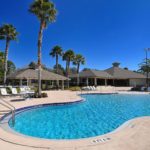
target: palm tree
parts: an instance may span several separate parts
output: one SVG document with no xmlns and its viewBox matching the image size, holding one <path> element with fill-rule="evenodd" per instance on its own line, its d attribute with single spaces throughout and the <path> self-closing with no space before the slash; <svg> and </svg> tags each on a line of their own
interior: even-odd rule
<svg viewBox="0 0 150 150">
<path fill-rule="evenodd" d="M 77 75 L 79 72 L 81 63 L 83 66 L 85 63 L 85 59 L 81 54 L 77 54 L 74 59 L 73 62 L 73 64 L 77 66 Z"/>
<path fill-rule="evenodd" d="M 62 56 L 62 52 L 63 52 L 62 48 L 59 46 L 55 46 L 50 53 L 50 56 L 55 57 L 56 57 L 56 73 L 58 73 L 58 62 L 59 56 Z"/>
<path fill-rule="evenodd" d="M 40 98 L 41 96 L 41 51 L 43 35 L 43 30 L 47 27 L 49 23 L 53 23 L 56 19 L 56 16 L 57 12 L 53 3 L 48 0 L 35 0 L 31 5 L 29 9 L 30 12 L 34 14 L 38 18 L 40 22 L 40 26 L 38 38 L 38 94 Z"/>
<path fill-rule="evenodd" d="M 9 24 L 5 24 L 1 27 L 0 28 L 0 40 L 6 40 L 5 57 L 4 55 L 4 77 L 3 82 L 5 86 L 6 84 L 7 76 L 8 66 L 7 61 L 8 63 L 8 54 L 10 43 L 10 41 L 14 40 L 18 40 L 17 39 L 18 32 L 17 32 L 15 27 L 13 25 Z"/>
<path fill-rule="evenodd" d="M 81 54 L 77 54 L 74 59 L 73 62 L 73 64 L 77 66 L 77 85 L 79 85 L 79 73 L 81 63 L 83 66 L 85 63 L 85 59 Z"/>
<path fill-rule="evenodd" d="M 74 59 L 75 55 L 73 50 L 69 50 L 65 52 L 63 56 L 63 60 L 66 61 L 66 77 L 68 77 L 70 68 L 70 64 Z"/>
<path fill-rule="evenodd" d="M 63 55 L 63 60 L 66 61 L 66 76 L 68 79 L 70 68 L 70 64 L 74 59 L 74 57 L 75 55 L 73 50 L 70 50 L 66 51 Z M 69 82 L 68 80 L 67 85 L 69 88 Z"/>
</svg>

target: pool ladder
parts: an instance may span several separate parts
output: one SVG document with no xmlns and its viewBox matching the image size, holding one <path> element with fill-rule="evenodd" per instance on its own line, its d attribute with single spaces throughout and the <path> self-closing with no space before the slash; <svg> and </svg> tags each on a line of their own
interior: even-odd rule
<svg viewBox="0 0 150 150">
<path fill-rule="evenodd" d="M 15 107 L 8 102 L 4 100 L 1 98 L 0 99 L 0 105 L 6 108 L 8 110 L 0 110 L 0 116 L 3 116 L 10 113 L 12 117 L 12 124 L 14 127 L 15 123 L 15 111 L 16 111 Z M 3 118 L 0 118 L 0 122 L 2 119 Z"/>
</svg>

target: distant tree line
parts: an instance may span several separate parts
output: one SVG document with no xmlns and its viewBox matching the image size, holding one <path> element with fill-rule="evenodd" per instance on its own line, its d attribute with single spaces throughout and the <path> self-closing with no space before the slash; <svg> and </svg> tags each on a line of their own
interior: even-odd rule
<svg viewBox="0 0 150 150">
<path fill-rule="evenodd" d="M 0 52 L 0 84 L 4 83 L 3 82 L 4 76 L 5 67 L 4 69 L 5 57 L 5 53 L 1 51 Z M 14 63 L 12 61 L 8 60 L 7 61 L 7 65 L 8 63 L 7 68 L 7 75 L 15 71 L 16 67 Z"/>
<path fill-rule="evenodd" d="M 53 68 L 56 73 L 66 75 L 68 78 L 69 74 L 79 73 L 80 67 L 80 65 L 84 65 L 85 63 L 85 58 L 80 54 L 74 54 L 76 53 L 72 50 L 71 49 L 64 52 L 62 48 L 63 47 L 61 47 L 57 45 L 58 46 L 56 46 L 53 48 L 52 49 L 49 54 L 50 54 L 50 56 L 56 59 L 56 63 L 54 67 Z M 59 58 L 60 56 L 63 60 L 64 61 L 66 62 L 66 66 L 65 69 L 63 68 L 61 64 L 59 64 Z M 76 66 L 76 68 L 74 67 L 72 68 L 70 67 L 71 63 L 75 66 Z"/>
<path fill-rule="evenodd" d="M 10 74 L 10 65 L 15 65 L 10 61 L 8 61 L 8 57 L 9 49 L 11 41 L 16 40 L 17 40 L 17 38 L 18 32 L 17 32 L 15 27 L 13 25 L 9 24 L 5 24 L 1 26 L 0 29 L 0 40 L 5 40 L 6 45 L 5 48 L 5 53 L 1 53 L 1 60 L 0 58 L 2 66 L 2 67 L 0 71 L 1 71 L 1 75 L 3 78 L 3 84 L 6 85 L 6 77 L 9 72 Z"/>
<path fill-rule="evenodd" d="M 65 53 L 63 50 L 60 46 L 56 46 L 53 48 L 52 49 L 49 54 L 51 57 L 56 59 L 56 62 L 54 66 L 53 65 L 53 69 L 51 69 L 42 64 L 41 63 L 42 68 L 47 70 L 52 71 L 55 73 L 62 75 L 64 75 L 68 77 L 71 74 L 78 74 L 80 70 L 80 66 L 85 64 L 85 58 L 80 54 L 74 54 L 76 53 L 72 50 L 67 50 Z M 33 69 L 38 68 L 38 64 L 36 62 L 32 62 L 29 64 L 29 68 Z M 59 62 L 59 58 L 60 58 L 64 61 L 66 62 L 66 67 L 64 68 Z M 75 67 L 70 67 L 71 64 L 75 65 L 73 66 Z"/>
</svg>

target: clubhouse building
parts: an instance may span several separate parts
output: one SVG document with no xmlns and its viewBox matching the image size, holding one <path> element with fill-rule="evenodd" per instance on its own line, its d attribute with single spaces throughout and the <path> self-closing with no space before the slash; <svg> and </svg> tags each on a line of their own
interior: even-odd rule
<svg viewBox="0 0 150 150">
<path fill-rule="evenodd" d="M 119 67 L 120 63 L 113 63 L 113 65 L 112 67 L 105 70 L 99 71 L 101 70 L 89 70 L 83 71 L 78 74 L 76 74 L 70 75 L 70 80 L 71 78 L 70 85 L 90 86 L 126 86 L 133 86 L 131 87 L 140 86 L 144 86 L 146 83 L 146 76 L 140 73 L 135 72 L 131 71 L 126 68 L 124 69 Z"/>
</svg>

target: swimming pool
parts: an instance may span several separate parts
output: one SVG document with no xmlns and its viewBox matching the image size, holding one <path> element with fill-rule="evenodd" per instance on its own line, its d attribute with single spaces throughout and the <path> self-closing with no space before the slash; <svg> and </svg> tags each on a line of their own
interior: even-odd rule
<svg viewBox="0 0 150 150">
<path fill-rule="evenodd" d="M 124 123 L 129 120 L 137 117 L 146 116 L 150 116 L 150 95 L 124 95 L 120 94 L 106 95 L 101 95 L 95 94 L 97 95 L 83 95 L 81 96 L 87 100 L 81 103 L 63 105 L 51 106 L 35 107 L 32 109 L 26 110 L 16 115 L 16 122 L 14 128 L 11 124 L 11 119 L 9 122 L 10 127 L 19 133 L 34 137 L 42 138 L 47 139 L 76 139 L 87 138 L 105 134 L 115 130 Z"/>
</svg>

